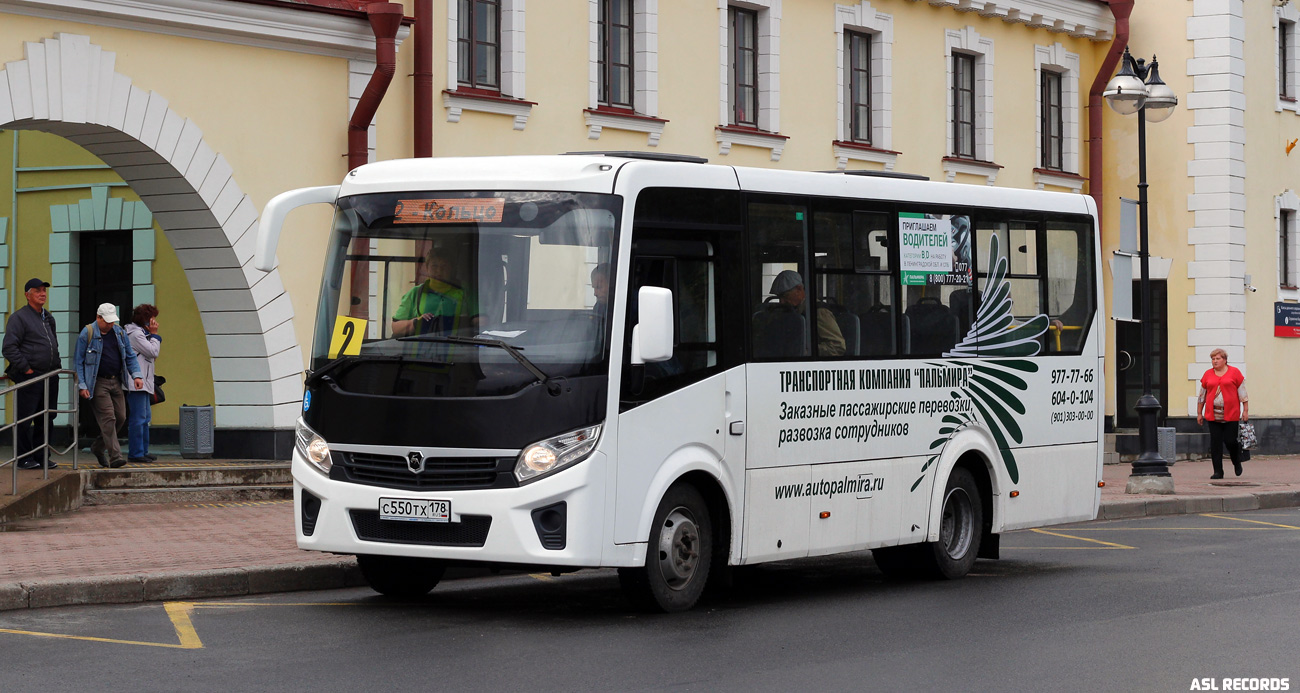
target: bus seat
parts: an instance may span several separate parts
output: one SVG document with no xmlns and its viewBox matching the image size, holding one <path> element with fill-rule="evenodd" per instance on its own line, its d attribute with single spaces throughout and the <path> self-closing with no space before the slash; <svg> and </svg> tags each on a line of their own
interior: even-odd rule
<svg viewBox="0 0 1300 693">
<path fill-rule="evenodd" d="M 805 356 L 809 354 L 806 321 L 802 313 L 770 300 L 752 315 L 753 337 L 753 350 L 755 358 L 776 358 Z"/>
<path fill-rule="evenodd" d="M 845 340 L 846 349 L 845 354 L 851 356 L 860 355 L 860 318 L 832 299 L 822 299 L 816 304 L 820 308 L 826 308 L 833 315 L 840 330 Z"/>
<path fill-rule="evenodd" d="M 910 320 L 911 353 L 936 355 L 951 349 L 959 340 L 959 323 L 956 315 L 936 297 L 923 297 L 915 304 L 908 308 L 905 314 Z"/>
<path fill-rule="evenodd" d="M 860 354 L 869 356 L 892 355 L 895 347 L 893 314 L 889 308 L 881 304 L 877 304 L 858 316 L 860 324 L 860 332 L 863 337 Z"/>
</svg>

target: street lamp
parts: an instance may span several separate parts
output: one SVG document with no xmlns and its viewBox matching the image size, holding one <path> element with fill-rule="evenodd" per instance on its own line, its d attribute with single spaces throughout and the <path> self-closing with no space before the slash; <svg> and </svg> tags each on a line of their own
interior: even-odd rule
<svg viewBox="0 0 1300 693">
<path fill-rule="evenodd" d="M 1153 337 L 1151 323 L 1152 304 L 1149 269 L 1145 122 L 1162 122 L 1171 115 L 1179 100 L 1172 89 L 1159 78 L 1157 60 L 1154 55 L 1148 67 L 1142 59 L 1135 60 L 1126 47 L 1120 70 L 1109 82 L 1103 94 L 1113 110 L 1122 115 L 1138 114 L 1140 274 L 1141 308 L 1140 316 L 1142 348 L 1141 360 L 1143 393 L 1135 406 L 1139 420 L 1140 456 L 1132 463 L 1132 472 L 1126 489 L 1127 493 L 1173 493 L 1173 482 L 1166 461 L 1160 455 L 1156 438 L 1156 421 L 1161 405 L 1152 392 L 1152 365 Z"/>
</svg>

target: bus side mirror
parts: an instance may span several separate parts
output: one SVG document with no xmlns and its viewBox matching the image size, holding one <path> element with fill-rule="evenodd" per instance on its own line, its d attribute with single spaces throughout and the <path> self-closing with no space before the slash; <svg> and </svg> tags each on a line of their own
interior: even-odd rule
<svg viewBox="0 0 1300 693">
<path fill-rule="evenodd" d="M 640 288 L 638 296 L 639 305 L 638 323 L 633 329 L 631 363 L 635 365 L 668 360 L 673 356 L 674 329 L 672 292 L 668 289 L 648 286 Z"/>
<path fill-rule="evenodd" d="M 334 185 L 291 190 L 276 196 L 267 203 L 260 218 L 257 233 L 254 266 L 261 271 L 268 272 L 275 268 L 275 252 L 284 219 L 290 211 L 304 205 L 322 203 L 333 203 L 336 199 L 340 186 Z"/>
</svg>

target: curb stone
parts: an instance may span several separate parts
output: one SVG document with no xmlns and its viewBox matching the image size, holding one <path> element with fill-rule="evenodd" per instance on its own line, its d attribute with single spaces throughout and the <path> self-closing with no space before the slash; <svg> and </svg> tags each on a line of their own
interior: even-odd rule
<svg viewBox="0 0 1300 693">
<path fill-rule="evenodd" d="M 349 557 L 332 562 L 262 566 L 195 571 L 45 580 L 0 584 L 0 611 L 17 609 L 99 604 L 115 604 L 178 600 L 350 587 L 364 584 L 354 558 Z"/>
<path fill-rule="evenodd" d="M 140 575 L 114 576 L 90 577 L 26 583 L 21 584 L 28 591 L 30 608 L 41 608 L 54 606 L 131 603 L 143 601 L 144 595 L 144 581 Z"/>
<path fill-rule="evenodd" d="M 163 601 L 199 598 L 243 595 L 249 593 L 247 568 L 232 568 L 190 572 L 171 572 L 142 575 L 144 586 L 143 601 Z"/>
<path fill-rule="evenodd" d="M 15 583 L 0 584 L 0 611 L 24 608 L 29 608 L 29 593 L 22 585 Z"/>
</svg>

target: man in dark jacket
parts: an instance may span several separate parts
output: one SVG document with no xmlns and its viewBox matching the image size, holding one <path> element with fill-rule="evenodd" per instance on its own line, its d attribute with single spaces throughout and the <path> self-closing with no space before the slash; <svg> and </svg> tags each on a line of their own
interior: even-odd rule
<svg viewBox="0 0 1300 693">
<path fill-rule="evenodd" d="M 60 359 L 55 320 L 45 308 L 49 283 L 34 277 L 24 287 L 27 305 L 16 310 L 8 319 L 3 341 L 3 355 L 8 362 L 6 372 L 14 383 L 23 382 L 60 368 Z M 48 455 L 46 433 L 50 418 L 48 414 L 17 425 L 17 456 L 20 469 L 36 469 L 48 462 L 48 468 L 58 466 Z M 41 385 L 31 385 L 16 392 L 15 421 L 37 414 L 44 409 L 57 407 L 57 377 L 51 377 Z"/>
</svg>

